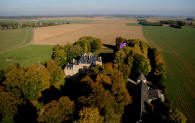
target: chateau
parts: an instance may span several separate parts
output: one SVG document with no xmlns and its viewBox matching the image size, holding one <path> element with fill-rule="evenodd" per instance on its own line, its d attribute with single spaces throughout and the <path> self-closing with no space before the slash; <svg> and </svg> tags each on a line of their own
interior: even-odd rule
<svg viewBox="0 0 195 123">
<path fill-rule="evenodd" d="M 100 57 L 96 58 L 96 56 L 94 54 L 90 53 L 86 54 L 86 53 L 82 55 L 79 60 L 77 60 L 73 59 L 73 64 L 69 64 L 65 67 L 64 71 L 66 75 L 66 77 L 70 77 L 79 73 L 87 73 L 90 67 L 93 66 L 98 65 L 102 65 L 102 58 Z"/>
</svg>

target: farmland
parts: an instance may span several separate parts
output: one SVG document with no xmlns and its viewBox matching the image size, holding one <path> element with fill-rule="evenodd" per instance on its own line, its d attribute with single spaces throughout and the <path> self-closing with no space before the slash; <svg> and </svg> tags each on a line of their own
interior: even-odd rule
<svg viewBox="0 0 195 123">
<path fill-rule="evenodd" d="M 16 48 L 26 44 L 30 42 L 31 41 L 32 33 L 32 28 L 25 28 L 23 29 L 4 30 L 0 30 L 0 53 L 8 51 Z"/>
<path fill-rule="evenodd" d="M 194 119 L 195 113 L 195 94 L 194 96 L 195 90 L 194 91 L 195 85 L 195 66 L 195 51 L 194 53 L 195 45 L 195 29 L 191 27 L 183 27 L 182 29 L 178 29 L 167 27 L 159 27 L 147 26 L 143 26 L 143 31 L 144 35 L 148 42 L 159 49 L 162 53 L 167 64 L 168 68 L 168 76 L 166 82 L 167 87 L 168 85 L 168 95 L 171 99 L 173 102 L 174 106 L 178 107 L 179 109 L 185 113 L 190 123 L 191 122 L 195 122 L 195 117 Z"/>
<path fill-rule="evenodd" d="M 108 44 L 114 44 L 115 38 L 119 36 L 126 38 L 138 38 L 144 40 L 145 40 L 143 34 L 142 36 L 142 31 L 141 27 L 137 26 L 135 26 L 136 24 L 136 20 L 134 19 L 128 19 L 116 18 L 112 19 L 108 18 L 100 18 L 102 19 L 97 18 L 97 19 L 98 20 L 94 19 L 95 23 L 85 24 L 74 24 L 62 25 L 47 27 L 36 28 L 34 32 L 34 39 L 33 43 L 36 44 L 45 44 L 49 45 L 62 44 L 73 43 L 81 37 L 86 36 L 91 36 L 96 37 L 102 39 L 103 43 Z M 126 26 L 126 23 L 135 23 L 135 25 L 133 26 Z"/>
<path fill-rule="evenodd" d="M 51 58 L 52 51 L 53 45 L 62 44 L 73 43 L 81 37 L 86 36 L 91 36 L 99 38 L 104 42 L 101 43 L 105 44 L 114 45 L 116 37 L 120 36 L 124 38 L 131 39 L 140 39 L 148 42 L 152 45 L 160 50 L 163 55 L 168 67 L 168 77 L 166 81 L 166 84 L 168 88 L 168 95 L 171 99 L 175 107 L 177 107 L 187 115 L 189 122 L 195 122 L 195 118 L 192 116 L 195 116 L 195 97 L 194 93 L 195 83 L 195 55 L 193 51 L 195 47 L 195 29 L 191 27 L 184 27 L 181 29 L 177 29 L 168 27 L 164 27 L 142 26 L 137 23 L 136 19 L 112 18 L 105 18 L 63 18 L 56 20 L 58 18 L 44 18 L 36 20 L 42 22 L 53 22 L 64 23 L 68 21 L 71 23 L 69 24 L 61 25 L 35 28 L 34 33 L 32 45 L 26 45 L 31 41 L 32 35 L 32 28 L 27 28 L 10 30 L 6 30 L 0 31 L 0 68 L 4 68 L 9 65 L 16 63 L 20 63 L 21 66 L 24 66 L 39 62 L 43 63 L 47 60 Z M 97 51 L 95 55 L 102 53 L 108 53 L 113 51 L 104 47 L 101 51 Z M 28 20 L 19 20 L 22 22 L 26 22 Z M 29 21 L 34 21 L 33 19 Z"/>
<path fill-rule="evenodd" d="M 24 66 L 29 65 L 33 63 L 39 63 L 37 62 L 43 63 L 47 60 L 51 58 L 52 51 L 52 47 L 54 46 L 50 46 L 34 45 L 29 45 L 27 46 L 10 51 L 2 54 L 0 54 L 0 68 L 5 68 L 7 66 L 12 65 L 16 63 L 20 63 L 21 66 Z"/>
</svg>

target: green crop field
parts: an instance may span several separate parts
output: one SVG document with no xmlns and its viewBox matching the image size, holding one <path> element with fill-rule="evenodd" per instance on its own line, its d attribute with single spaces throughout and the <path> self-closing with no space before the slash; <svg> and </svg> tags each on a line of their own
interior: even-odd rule
<svg viewBox="0 0 195 123">
<path fill-rule="evenodd" d="M 29 45 L 27 46 L 10 51 L 9 51 L 5 53 L 0 54 L 0 69 L 10 65 L 12 65 L 16 63 L 20 63 L 21 66 L 24 66 L 29 65 L 33 63 L 39 63 L 37 62 L 43 63 L 47 60 L 51 58 L 52 52 L 52 50 L 53 46 L 34 45 Z"/>
<path fill-rule="evenodd" d="M 181 29 L 171 28 L 172 27 L 148 26 L 143 26 L 143 32 L 145 37 L 151 45 L 152 45 L 159 49 L 162 53 L 168 67 L 168 76 L 165 84 L 168 86 L 168 95 L 171 99 L 173 101 L 173 105 L 177 107 L 183 112 L 184 112 L 187 117 L 189 122 L 194 123 L 195 121 L 195 89 L 195 50 L 194 52 L 195 46 L 195 28 L 189 27 L 186 26 Z"/>
<path fill-rule="evenodd" d="M 0 30 L 0 53 L 1 53 L 17 48 L 30 42 L 32 37 L 32 28 L 25 28 L 21 29 L 14 29 L 4 30 Z"/>
</svg>

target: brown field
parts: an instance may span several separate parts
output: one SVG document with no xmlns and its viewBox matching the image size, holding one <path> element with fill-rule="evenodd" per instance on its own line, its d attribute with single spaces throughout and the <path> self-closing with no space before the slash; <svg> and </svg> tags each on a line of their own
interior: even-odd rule
<svg viewBox="0 0 195 123">
<path fill-rule="evenodd" d="M 68 19 L 86 20 L 91 19 L 89 20 L 94 20 L 94 23 L 84 24 L 70 24 L 46 27 L 36 28 L 34 30 L 34 39 L 33 43 L 36 44 L 42 44 L 51 45 L 62 44 L 73 43 L 81 37 L 86 36 L 91 36 L 99 38 L 106 44 L 114 44 L 115 40 L 115 38 L 119 36 L 130 39 L 141 39 L 145 41 L 144 37 L 142 33 L 142 30 L 140 26 L 126 26 L 126 23 L 137 23 L 136 19 L 132 19 L 112 18 L 108 18 L 98 17 L 96 18 L 70 18 Z"/>
</svg>

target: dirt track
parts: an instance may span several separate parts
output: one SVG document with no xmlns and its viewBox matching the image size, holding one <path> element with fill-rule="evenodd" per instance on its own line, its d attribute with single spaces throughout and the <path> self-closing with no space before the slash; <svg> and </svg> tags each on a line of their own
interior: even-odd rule
<svg viewBox="0 0 195 123">
<path fill-rule="evenodd" d="M 86 24 L 76 24 L 62 25 L 46 27 L 36 28 L 34 31 L 34 39 L 33 43 L 36 44 L 42 44 L 53 45 L 60 44 L 73 43 L 81 37 L 86 36 L 91 36 L 99 38 L 104 42 L 102 43 L 110 44 L 114 44 L 115 40 L 116 37 L 120 36 L 126 38 L 138 38 L 144 40 L 145 40 L 143 34 L 142 35 L 142 30 L 140 26 L 126 26 L 126 23 L 136 23 L 136 19 L 120 19 L 114 18 L 116 19 L 97 18 L 98 19 L 94 18 L 93 17 L 94 23 Z"/>
</svg>

